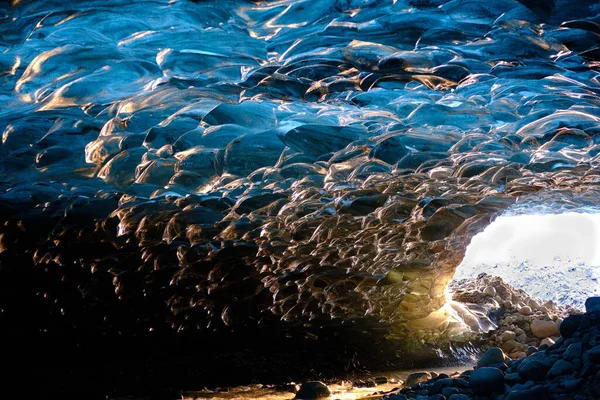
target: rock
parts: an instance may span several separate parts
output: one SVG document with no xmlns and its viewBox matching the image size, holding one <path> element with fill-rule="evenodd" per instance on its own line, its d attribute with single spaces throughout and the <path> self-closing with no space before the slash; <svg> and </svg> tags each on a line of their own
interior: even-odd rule
<svg viewBox="0 0 600 400">
<path fill-rule="evenodd" d="M 510 392 L 505 398 L 505 400 L 546 400 L 550 398 L 547 389 L 543 386 L 537 386 L 530 389 L 522 390 L 515 390 Z"/>
<path fill-rule="evenodd" d="M 487 367 L 494 364 L 504 363 L 506 356 L 502 349 L 494 347 L 488 350 L 479 360 L 477 364 L 477 368 Z"/>
<path fill-rule="evenodd" d="M 444 389 L 448 389 L 453 388 L 457 390 L 457 394 L 460 391 L 456 388 L 460 388 L 465 389 L 469 387 L 469 383 L 465 380 L 453 378 L 445 378 L 436 380 L 430 388 L 430 394 L 444 394 Z M 453 393 L 455 392 L 451 391 Z"/>
<path fill-rule="evenodd" d="M 523 383 L 518 383 L 512 386 L 514 387 L 510 388 L 513 390 L 526 390 L 531 388 L 536 384 L 532 381 L 528 381 Z"/>
<path fill-rule="evenodd" d="M 503 342 L 508 342 L 506 341 L 514 340 L 516 337 L 516 333 L 512 331 L 506 330 L 508 331 L 504 331 L 500 336 Z"/>
<path fill-rule="evenodd" d="M 511 385 L 517 384 L 517 383 L 521 382 L 521 378 L 517 372 L 512 372 L 514 373 L 509 373 L 505 375 L 505 381 Z"/>
<path fill-rule="evenodd" d="M 600 313 L 600 297 L 591 297 L 586 300 L 585 304 L 586 312 L 589 313 Z"/>
<path fill-rule="evenodd" d="M 596 384 L 592 387 L 591 392 L 591 393 L 594 397 L 595 398 L 599 398 L 600 396 L 600 384 Z"/>
<path fill-rule="evenodd" d="M 517 326 L 514 330 L 514 331 L 517 336 L 522 335 L 526 334 L 524 333 L 526 332 L 522 329 L 518 327 Z"/>
<path fill-rule="evenodd" d="M 568 317 L 561 323 L 560 328 L 560 333 L 563 338 L 568 339 L 572 337 L 579 327 L 583 319 L 583 315 L 575 314 Z"/>
<path fill-rule="evenodd" d="M 411 387 L 416 384 L 425 381 L 429 379 L 431 379 L 431 374 L 427 372 L 417 372 L 409 375 L 404 383 L 405 388 L 406 387 Z"/>
<path fill-rule="evenodd" d="M 528 343 L 528 338 L 526 334 L 521 334 L 516 337 L 516 341 L 523 344 Z"/>
<path fill-rule="evenodd" d="M 532 314 L 532 310 L 531 307 L 527 306 L 526 306 L 519 308 L 519 312 L 520 314 L 528 316 Z"/>
<path fill-rule="evenodd" d="M 528 358 L 523 361 L 519 366 L 517 370 L 522 379 L 527 380 L 539 381 L 543 379 L 549 369 L 549 366 L 537 360 Z"/>
<path fill-rule="evenodd" d="M 506 353 L 507 354 L 509 354 L 516 350 L 522 352 L 526 351 L 528 347 L 527 345 L 519 343 L 513 340 L 509 340 L 502 345 L 502 351 Z"/>
<path fill-rule="evenodd" d="M 385 377 L 381 376 L 383 377 L 378 377 L 374 378 L 374 382 L 379 385 L 385 384 L 389 382 L 388 381 L 387 377 Z"/>
<path fill-rule="evenodd" d="M 445 378 L 443 379 L 439 379 L 434 382 L 430 389 L 430 394 L 441 394 L 443 389 L 448 387 L 452 387 L 453 386 L 453 382 L 454 380 L 450 378 Z"/>
<path fill-rule="evenodd" d="M 539 348 L 538 346 L 538 351 L 546 351 L 544 350 L 548 349 L 549 346 L 546 344 L 540 344 Z"/>
<path fill-rule="evenodd" d="M 358 380 L 353 382 L 353 386 L 356 388 L 371 388 L 376 386 L 378 384 L 372 380 L 366 379 L 368 380 Z"/>
<path fill-rule="evenodd" d="M 447 387 L 443 389 L 442 390 L 441 394 L 447 398 L 455 394 L 459 394 L 460 393 L 459 389 L 452 387 Z"/>
<path fill-rule="evenodd" d="M 548 378 L 552 378 L 564 375 L 570 374 L 574 369 L 573 365 L 569 362 L 564 360 L 559 360 L 554 363 L 554 364 L 548 373 Z"/>
<path fill-rule="evenodd" d="M 488 286 L 484 289 L 483 293 L 488 296 L 490 297 L 494 297 L 496 294 L 496 289 L 492 286 Z"/>
<path fill-rule="evenodd" d="M 597 364 L 600 363 L 600 345 L 594 347 L 590 350 L 588 352 L 588 359 L 592 362 Z"/>
<path fill-rule="evenodd" d="M 453 394 L 447 399 L 450 400 L 468 400 L 472 399 L 468 396 L 463 394 Z"/>
<path fill-rule="evenodd" d="M 475 394 L 482 395 L 487 395 L 493 393 L 499 393 L 504 391 L 504 375 L 498 368 L 483 367 L 476 370 L 471 374 L 470 381 L 470 388 Z"/>
<path fill-rule="evenodd" d="M 571 343 L 567 348 L 563 354 L 563 358 L 568 361 L 571 361 L 577 358 L 581 357 L 582 351 L 582 344 L 580 343 Z"/>
<path fill-rule="evenodd" d="M 323 383 L 319 381 L 310 381 L 302 384 L 300 388 L 296 394 L 295 399 L 308 400 L 312 400 L 317 399 L 326 398 L 331 396 L 331 392 L 329 388 Z"/>
<path fill-rule="evenodd" d="M 551 346 L 556 342 L 554 340 L 548 337 L 542 340 L 540 344 L 542 345 Z"/>
<path fill-rule="evenodd" d="M 436 394 L 436 395 L 429 396 L 428 400 L 446 400 L 445 396 L 444 396 L 440 394 Z"/>
<path fill-rule="evenodd" d="M 568 379 L 570 380 L 566 380 L 563 382 L 563 386 L 568 392 L 573 391 L 577 389 L 577 388 L 580 384 L 581 380 L 579 379 Z"/>
<path fill-rule="evenodd" d="M 545 338 L 554 335 L 557 331 L 556 323 L 553 321 L 538 320 L 534 320 L 531 324 L 530 328 L 532 332 L 536 337 L 541 338 Z"/>
</svg>

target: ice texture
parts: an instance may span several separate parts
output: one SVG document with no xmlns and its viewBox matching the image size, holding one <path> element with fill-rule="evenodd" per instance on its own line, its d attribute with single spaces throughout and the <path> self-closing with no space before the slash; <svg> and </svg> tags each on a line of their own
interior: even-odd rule
<svg viewBox="0 0 600 400">
<path fill-rule="evenodd" d="M 268 323 L 298 326 L 354 323 L 363 320 L 392 324 L 397 334 L 446 331 L 446 287 L 472 238 L 511 206 L 533 211 L 538 203 L 559 210 L 595 209 L 600 202 L 600 73 L 600 8 L 597 1 L 364 0 L 192 1 L 23 1 L 0 4 L 0 261 L 3 271 L 31 271 L 35 294 L 49 301 L 43 315 L 63 315 L 62 321 L 99 330 L 152 329 L 165 325 L 178 330 L 235 329 Z"/>
</svg>

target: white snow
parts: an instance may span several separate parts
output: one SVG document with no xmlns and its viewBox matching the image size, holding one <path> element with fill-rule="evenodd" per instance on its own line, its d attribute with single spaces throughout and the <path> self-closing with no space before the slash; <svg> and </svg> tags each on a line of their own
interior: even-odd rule
<svg viewBox="0 0 600 400">
<path fill-rule="evenodd" d="M 546 300 L 552 300 L 562 305 L 583 306 L 586 298 L 593 295 L 600 295 L 600 214 L 570 212 L 559 214 L 500 216 L 482 232 L 474 237 L 468 248 L 464 259 L 456 271 L 455 280 L 475 277 L 481 273 L 486 273 L 500 277 L 513 286 L 524 290 L 535 297 Z"/>
</svg>

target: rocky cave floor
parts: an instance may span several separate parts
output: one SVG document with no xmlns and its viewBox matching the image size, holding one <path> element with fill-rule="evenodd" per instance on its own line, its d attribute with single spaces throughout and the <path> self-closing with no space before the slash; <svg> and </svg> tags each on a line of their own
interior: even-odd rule
<svg viewBox="0 0 600 400">
<path fill-rule="evenodd" d="M 519 400 L 570 399 L 579 400 L 600 398 L 600 297 L 591 297 L 585 302 L 586 310 L 559 306 L 551 301 L 543 302 L 507 284 L 500 278 L 483 274 L 476 279 L 453 282 L 451 289 L 455 309 L 470 309 L 472 318 L 460 314 L 468 325 L 482 324 L 482 315 L 487 315 L 493 329 L 479 334 L 482 341 L 481 355 L 474 366 L 456 367 L 461 371 L 441 373 L 430 371 L 413 372 L 399 380 L 399 374 L 373 374 L 369 377 L 352 381 L 327 381 L 327 385 L 318 381 L 310 381 L 302 384 L 272 385 L 261 385 L 196 392 L 180 392 L 183 399 L 224 398 L 233 399 L 238 398 L 249 399 L 253 396 L 271 399 L 367 399 L 400 400 L 412 399 L 427 400 L 466 400 L 470 399 Z M 475 321 L 477 312 L 481 316 Z"/>
</svg>

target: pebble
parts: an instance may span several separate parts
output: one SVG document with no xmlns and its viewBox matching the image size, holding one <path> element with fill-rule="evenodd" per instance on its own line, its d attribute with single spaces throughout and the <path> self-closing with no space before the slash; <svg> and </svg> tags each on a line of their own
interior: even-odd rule
<svg viewBox="0 0 600 400">
<path fill-rule="evenodd" d="M 527 306 L 524 306 L 520 308 L 519 311 L 520 314 L 528 316 L 532 314 L 532 311 L 531 307 Z"/>
<path fill-rule="evenodd" d="M 514 351 L 516 350 L 521 351 L 526 351 L 528 347 L 527 345 L 520 343 L 514 340 L 509 340 L 502 345 L 502 349 L 506 354 L 510 354 Z"/>
<path fill-rule="evenodd" d="M 488 295 L 486 296 L 494 297 L 496 294 L 496 289 L 492 286 L 487 286 L 484 290 L 484 294 Z"/>
</svg>

